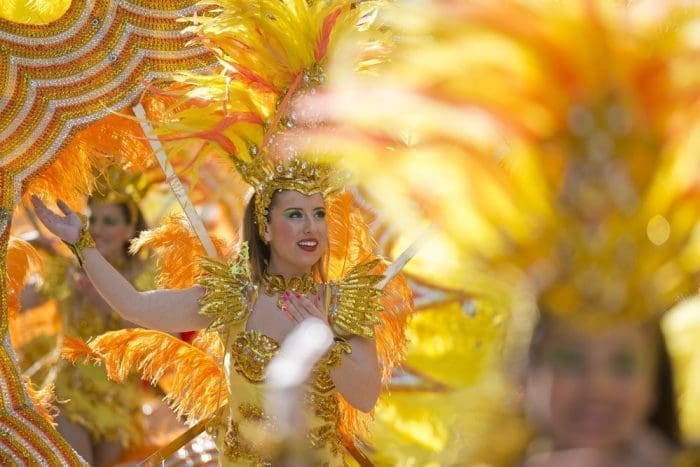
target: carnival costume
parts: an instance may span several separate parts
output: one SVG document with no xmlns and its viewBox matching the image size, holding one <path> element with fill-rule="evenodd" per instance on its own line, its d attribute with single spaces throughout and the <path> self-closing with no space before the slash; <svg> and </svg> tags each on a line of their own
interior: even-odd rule
<svg viewBox="0 0 700 467">
<path fill-rule="evenodd" d="M 106 313 L 97 309 L 77 288 L 75 275 L 80 273 L 80 265 L 72 258 L 58 254 L 47 258 L 43 280 L 37 286 L 37 292 L 54 306 L 43 306 L 23 314 L 13 321 L 13 328 L 24 328 L 32 322 L 45 324 L 36 328 L 18 332 L 13 336 L 22 368 L 26 371 L 30 369 L 33 382 L 39 389 L 53 386 L 62 415 L 87 430 L 93 442 L 117 441 L 124 446 L 139 445 L 144 439 L 144 416 L 141 409 L 145 394 L 139 379 L 134 374 L 122 385 L 109 380 L 104 368 L 71 364 L 59 358 L 65 335 L 86 340 L 92 337 L 124 327 L 122 318 L 111 309 Z M 100 203 L 126 205 L 128 212 L 128 221 L 135 225 L 140 216 L 138 204 L 150 185 L 143 177 L 112 169 L 99 178 L 92 199 Z M 137 290 L 150 290 L 154 285 L 155 272 L 147 260 L 137 255 L 126 259 L 122 264 L 112 264 Z M 83 246 L 95 246 L 91 243 Z"/>
<path fill-rule="evenodd" d="M 398 446 L 393 459 L 441 460 L 447 464 L 476 462 L 503 455 L 494 465 L 509 465 L 519 441 L 506 422 L 506 398 L 494 400 L 492 394 L 505 394 L 503 379 L 483 366 L 483 357 L 495 363 L 504 349 L 523 359 L 534 309 L 539 308 L 582 326 L 634 325 L 659 315 L 697 290 L 700 265 L 698 252 L 700 147 L 698 122 L 700 77 L 697 33 L 697 6 L 656 4 L 656 9 L 629 2 L 478 1 L 474 2 L 421 2 L 416 6 L 399 5 L 387 15 L 397 22 L 400 39 L 388 65 L 372 80 L 355 79 L 353 71 L 341 63 L 333 73 L 347 78 L 332 94 L 320 97 L 308 113 L 322 112 L 329 121 L 344 123 L 333 141 L 360 174 L 371 197 L 403 232 L 417 231 L 432 221 L 438 231 L 431 259 L 418 256 L 411 271 L 420 279 L 418 290 L 439 309 L 441 297 L 470 305 L 452 314 L 456 320 L 470 320 L 481 329 L 461 338 L 450 329 L 420 319 L 431 307 L 416 315 L 408 361 L 438 382 L 407 394 L 403 405 L 395 405 L 379 416 L 384 425 L 377 438 Z M 461 352 L 471 339 L 478 341 L 457 367 L 443 364 L 451 349 Z M 464 410 L 451 419 L 413 416 L 456 411 L 461 393 Z M 686 385 L 698 376 L 679 374 L 686 401 L 699 391 Z M 681 346 L 686 359 L 692 355 L 688 337 Z M 472 378 L 456 378 L 455 367 Z M 694 409 L 686 404 L 681 413 L 690 414 Z M 678 336 L 669 335 L 671 350 Z"/>
<path fill-rule="evenodd" d="M 267 465 L 272 461 L 253 432 L 262 425 L 274 424 L 274 418 L 262 412 L 262 386 L 267 365 L 281 344 L 263 334 L 246 329 L 246 322 L 258 295 L 295 291 L 299 293 L 322 292 L 336 343 L 316 366 L 304 397 L 308 428 L 307 439 L 320 465 L 344 465 L 343 445 L 352 448 L 355 437 L 363 432 L 367 420 L 337 394 L 329 373 L 351 349 L 346 339 L 356 336 L 375 340 L 385 382 L 403 354 L 405 321 L 412 305 L 410 291 L 401 275 L 393 278 L 381 290 L 376 288 L 387 265 L 374 254 L 374 243 L 350 192 L 341 191 L 347 177 L 327 154 L 308 153 L 301 145 L 287 145 L 288 134 L 297 130 L 292 105 L 299 96 L 312 93 L 324 82 L 328 49 L 341 33 L 364 31 L 371 26 L 375 6 L 372 2 L 242 1 L 220 1 L 213 15 L 198 18 L 194 28 L 223 64 L 220 75 L 182 77 L 182 83 L 162 92 L 183 92 L 182 107 L 172 120 L 159 122 L 161 139 L 170 142 L 170 151 L 185 150 L 193 137 L 210 142 L 200 154 L 229 158 L 242 178 L 254 188 L 256 227 L 262 232 L 272 197 L 277 190 L 294 190 L 306 195 L 320 193 L 325 200 L 329 247 L 317 272 L 285 283 L 282 277 L 263 275 L 261 284 L 251 275 L 245 243 L 231 260 L 202 259 L 197 266 L 183 264 L 182 256 L 174 251 L 197 250 L 181 235 L 182 225 L 175 217 L 163 228 L 143 237 L 141 244 L 168 245 L 160 260 L 169 284 L 191 285 L 195 278 L 205 290 L 200 312 L 213 318 L 208 331 L 217 331 L 218 340 L 205 333 L 190 346 L 155 331 L 131 330 L 105 334 L 85 344 L 71 340 L 64 354 L 73 359 L 83 356 L 103 361 L 112 378 L 122 379 L 125 368 L 134 367 L 156 381 L 166 371 L 174 374 L 168 398 L 179 412 L 194 421 L 217 414 L 208 425 L 218 444 L 221 465 Z M 229 408 L 220 412 L 226 401 Z M 169 244 L 165 239 L 178 238 Z"/>
<path fill-rule="evenodd" d="M 55 392 L 62 414 L 75 423 L 85 428 L 90 434 L 93 442 L 105 441 L 118 441 L 125 446 L 137 445 L 144 440 L 143 428 L 144 422 L 141 407 L 144 400 L 144 395 L 139 378 L 133 375 L 120 385 L 109 380 L 104 368 L 84 365 L 72 365 L 65 361 L 58 361 L 59 367 L 55 382 Z M 101 316 L 71 285 L 70 276 L 76 272 L 72 263 L 54 266 L 50 274 L 61 275 L 59 284 L 49 281 L 44 284 L 47 297 L 58 300 L 58 313 L 61 318 L 62 332 L 69 336 L 87 339 L 109 331 L 123 328 L 122 319 L 118 314 L 112 311 L 109 317 Z M 153 271 L 143 270 L 136 277 L 130 276 L 128 269 L 118 268 L 138 290 L 147 290 L 152 287 Z M 57 344 L 63 341 L 59 338 Z"/>
</svg>

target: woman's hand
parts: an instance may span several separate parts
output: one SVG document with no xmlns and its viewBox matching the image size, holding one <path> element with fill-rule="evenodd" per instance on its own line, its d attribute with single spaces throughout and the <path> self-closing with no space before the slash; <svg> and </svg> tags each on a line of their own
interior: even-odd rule
<svg viewBox="0 0 700 467">
<path fill-rule="evenodd" d="M 300 323 L 307 318 L 312 317 L 319 319 L 328 326 L 328 316 L 323 310 L 321 293 L 316 294 L 313 301 L 302 295 L 287 291 L 282 297 L 283 304 L 282 309 L 295 322 Z"/>
<path fill-rule="evenodd" d="M 82 222 L 79 216 L 73 211 L 61 200 L 57 200 L 57 205 L 64 215 L 62 216 L 55 213 L 51 210 L 34 194 L 31 199 L 37 216 L 50 232 L 69 244 L 74 244 L 79 240 L 82 227 Z"/>
</svg>

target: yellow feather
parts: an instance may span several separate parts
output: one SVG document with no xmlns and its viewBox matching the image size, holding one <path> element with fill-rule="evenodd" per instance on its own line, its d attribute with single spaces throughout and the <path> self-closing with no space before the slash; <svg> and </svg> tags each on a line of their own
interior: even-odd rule
<svg viewBox="0 0 700 467">
<path fill-rule="evenodd" d="M 373 255 L 376 245 L 370 234 L 362 213 L 356 204 L 352 194 L 347 190 L 333 197 L 327 202 L 327 224 L 329 248 L 326 271 L 328 280 L 339 280 L 355 266 L 362 262 L 369 261 Z"/>
</svg>

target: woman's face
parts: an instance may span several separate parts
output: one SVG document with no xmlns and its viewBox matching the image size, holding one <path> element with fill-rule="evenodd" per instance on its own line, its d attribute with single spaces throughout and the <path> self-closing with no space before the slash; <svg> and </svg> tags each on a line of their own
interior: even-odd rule
<svg viewBox="0 0 700 467">
<path fill-rule="evenodd" d="M 301 275 L 309 272 L 312 266 L 320 260 L 327 248 L 327 232 L 326 215 L 323 199 L 320 194 L 305 195 L 293 190 L 285 190 L 277 193 L 274 198 L 269 213 L 269 221 L 266 226 L 264 240 L 270 244 L 270 272 L 278 274 L 291 275 Z"/>
<path fill-rule="evenodd" d="M 606 449 L 618 447 L 633 435 L 635 430 L 645 424 L 655 398 L 655 383 L 657 344 L 644 327 L 619 327 L 602 331 L 582 331 L 562 323 L 552 323 L 546 330 L 537 356 L 528 371 L 525 390 L 526 410 L 537 428 L 550 436 L 557 449 L 588 447 Z"/>
<path fill-rule="evenodd" d="M 89 231 L 95 241 L 97 250 L 107 259 L 112 261 L 124 258 L 124 246 L 135 234 L 134 226 L 128 223 L 121 206 L 117 204 L 106 203 L 102 203 L 93 200 L 89 204 Z"/>
</svg>

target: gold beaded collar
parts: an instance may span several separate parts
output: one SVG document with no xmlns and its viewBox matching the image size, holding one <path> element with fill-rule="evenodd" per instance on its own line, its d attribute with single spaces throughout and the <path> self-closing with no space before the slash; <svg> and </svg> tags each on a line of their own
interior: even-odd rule
<svg viewBox="0 0 700 467">
<path fill-rule="evenodd" d="M 265 294 L 271 296 L 289 291 L 305 295 L 312 291 L 317 286 L 311 274 L 306 274 L 302 276 L 293 276 L 287 280 L 284 276 L 277 274 L 270 274 L 265 270 L 262 276 L 262 280 L 264 287 Z"/>
</svg>

